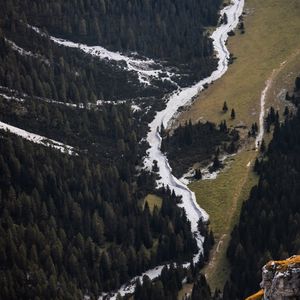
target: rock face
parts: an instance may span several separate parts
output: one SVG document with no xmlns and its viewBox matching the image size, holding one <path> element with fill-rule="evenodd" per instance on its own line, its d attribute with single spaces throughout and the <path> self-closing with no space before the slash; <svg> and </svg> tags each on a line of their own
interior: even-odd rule
<svg viewBox="0 0 300 300">
<path fill-rule="evenodd" d="M 261 287 L 264 291 L 264 300 L 285 300 L 300 299 L 300 256 L 294 256 L 284 261 L 271 261 L 263 267 Z"/>
</svg>

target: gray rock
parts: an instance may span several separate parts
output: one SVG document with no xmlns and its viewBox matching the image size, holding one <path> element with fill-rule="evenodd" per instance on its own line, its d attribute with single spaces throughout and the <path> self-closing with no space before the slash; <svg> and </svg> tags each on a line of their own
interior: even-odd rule
<svg viewBox="0 0 300 300">
<path fill-rule="evenodd" d="M 269 263 L 263 267 L 261 287 L 264 291 L 264 299 L 267 300 L 294 300 L 300 299 L 300 256 L 294 256 L 284 261 L 273 261 Z"/>
</svg>

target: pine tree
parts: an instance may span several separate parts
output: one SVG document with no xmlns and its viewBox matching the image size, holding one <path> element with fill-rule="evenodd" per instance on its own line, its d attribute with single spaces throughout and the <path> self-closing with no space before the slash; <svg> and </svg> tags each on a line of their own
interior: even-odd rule
<svg viewBox="0 0 300 300">
<path fill-rule="evenodd" d="M 299 91 L 300 89 L 300 77 L 297 77 L 295 81 L 295 91 Z"/>
<path fill-rule="evenodd" d="M 260 148 L 260 150 L 263 154 L 266 150 L 266 147 L 265 142 L 266 141 L 262 140 Z"/>
<path fill-rule="evenodd" d="M 235 110 L 233 109 L 232 108 L 231 115 L 231 119 L 234 120 L 236 116 Z"/>
<path fill-rule="evenodd" d="M 223 105 L 222 111 L 225 113 L 228 111 L 228 107 L 226 101 L 225 101 Z"/>
<path fill-rule="evenodd" d="M 201 299 L 210 300 L 211 298 L 211 292 L 209 287 L 207 283 L 204 275 L 200 273 L 195 284 L 194 284 L 191 297 L 191 300 L 196 300 Z"/>
<path fill-rule="evenodd" d="M 285 106 L 285 109 L 283 114 L 285 117 L 289 116 L 289 110 L 288 106 Z"/>
<path fill-rule="evenodd" d="M 194 177 L 197 181 L 198 180 L 202 179 L 202 174 L 201 169 L 197 169 L 196 168 Z"/>
</svg>

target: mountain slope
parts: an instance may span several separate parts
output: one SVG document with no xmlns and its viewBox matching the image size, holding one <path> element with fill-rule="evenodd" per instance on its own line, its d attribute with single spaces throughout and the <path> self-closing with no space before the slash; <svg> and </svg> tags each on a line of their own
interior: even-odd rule
<svg viewBox="0 0 300 300">
<path fill-rule="evenodd" d="M 300 210 L 299 201 L 299 189 L 300 171 L 299 167 L 300 123 L 300 110 L 292 117 L 288 116 L 284 123 L 280 126 L 278 119 L 273 118 L 275 125 L 273 138 L 265 155 L 262 159 L 256 162 L 255 167 L 260 176 L 258 185 L 252 189 L 249 200 L 243 204 L 239 225 L 234 228 L 230 245 L 228 249 L 228 256 L 232 265 L 231 280 L 225 287 L 224 294 L 224 299 L 241 299 L 257 290 L 260 279 L 260 269 L 266 262 L 273 258 L 284 259 L 294 254 L 299 252 L 300 248 L 299 230 L 300 226 L 299 219 Z"/>
<path fill-rule="evenodd" d="M 10 0 L 2 4 L 2 11 L 12 18 L 11 23 L 13 28 L 19 20 L 14 15 L 19 15 L 24 22 L 47 30 L 52 35 L 91 45 L 100 45 L 113 51 L 136 52 L 141 55 L 162 60 L 177 68 L 181 69 L 181 73 L 188 73 L 195 78 L 203 76 L 215 63 L 213 57 L 213 49 L 210 41 L 203 27 L 216 25 L 218 20 L 218 12 L 221 2 L 220 0 L 209 1 L 205 0 L 198 1 L 192 0 L 181 1 L 177 0 L 159 1 L 142 0 L 125 2 L 113 0 L 90 1 L 57 1 L 53 2 L 48 0 L 40 1 L 28 1 Z"/>
<path fill-rule="evenodd" d="M 189 1 L 184 5 L 178 1 L 165 3 L 153 1 L 149 12 L 150 18 L 146 20 L 143 8 L 147 1 L 131 3 L 135 11 L 131 13 L 117 1 L 56 1 L 21 1 L 10 0 L 0 3 L 0 118 L 2 128 L 14 128 L 12 133 L 0 130 L 0 249 L 1 257 L 0 278 L 1 284 L 0 299 L 30 299 L 34 297 L 45 299 L 82 299 L 85 295 L 95 299 L 104 292 L 109 292 L 118 288 L 129 279 L 152 267 L 172 261 L 183 262 L 190 261 L 197 250 L 197 245 L 184 211 L 176 205 L 181 200 L 168 189 L 155 190 L 156 174 L 142 170 L 142 159 L 146 152 L 147 145 L 143 139 L 146 135 L 148 122 L 152 119 L 155 112 L 164 106 L 165 95 L 211 72 L 217 62 L 213 58 L 211 41 L 203 33 L 202 26 L 216 24 L 219 2 Z M 100 48 L 85 51 L 48 35 L 47 31 L 56 36 L 70 39 L 77 42 L 90 44 L 98 25 L 103 28 L 103 38 L 94 41 L 112 50 L 135 51 L 158 59 L 149 64 L 149 59 L 132 54 L 119 60 L 106 58 L 96 53 Z M 131 43 L 122 45 L 112 41 L 119 39 L 118 24 L 120 7 L 126 14 L 125 28 L 134 27 L 136 38 L 145 37 L 148 47 L 133 47 Z M 153 193 L 162 198 L 162 207 L 151 212 L 143 200 L 148 193 Z M 162 35 L 156 35 L 155 23 L 161 17 L 168 31 L 162 31 Z M 73 151 L 65 152 L 50 145 L 52 139 L 60 146 L 69 145 Z M 145 83 L 140 76 L 142 66 L 150 73 Z M 136 26 L 141 17 L 145 19 L 145 26 Z M 107 10 L 103 19 L 101 8 L 104 2 Z M 85 24 L 100 16 L 96 25 Z M 181 33 L 169 34 L 175 28 Z M 168 7 L 172 7 L 173 15 L 169 12 Z M 11 133 L 20 134 L 24 139 Z"/>
</svg>

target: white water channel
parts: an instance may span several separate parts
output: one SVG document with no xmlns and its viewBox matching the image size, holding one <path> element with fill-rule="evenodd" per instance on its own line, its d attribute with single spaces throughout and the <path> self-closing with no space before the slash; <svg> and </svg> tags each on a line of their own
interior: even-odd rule
<svg viewBox="0 0 300 300">
<path fill-rule="evenodd" d="M 155 78 L 159 80 L 165 80 L 169 81 L 178 87 L 177 83 L 172 80 L 172 76 L 177 74 L 165 70 L 163 66 L 158 62 L 148 58 L 139 58 L 133 53 L 129 56 L 123 54 L 119 52 L 114 52 L 107 49 L 101 46 L 89 46 L 85 44 L 72 42 L 61 38 L 57 38 L 53 36 L 48 36 L 54 43 L 70 48 L 78 49 L 88 54 L 101 59 L 110 61 L 119 62 L 125 63 L 125 66 L 122 66 L 123 70 L 132 71 L 136 73 L 138 77 L 139 82 L 146 85 L 151 85 L 151 79 Z M 42 36 L 47 36 L 40 29 L 34 26 L 28 25 L 27 26 Z"/>
<path fill-rule="evenodd" d="M 184 184 L 172 174 L 172 170 L 167 159 L 161 151 L 161 137 L 157 129 L 162 125 L 167 128 L 171 120 L 176 114 L 179 108 L 190 104 L 192 100 L 199 92 L 203 90 L 205 85 L 210 84 L 224 75 L 228 68 L 230 54 L 226 46 L 226 42 L 230 31 L 235 29 L 239 22 L 239 18 L 242 14 L 244 5 L 244 0 L 232 0 L 231 4 L 225 7 L 220 13 L 221 17 L 226 13 L 227 17 L 227 24 L 222 24 L 215 30 L 211 36 L 215 52 L 218 59 L 218 64 L 217 68 L 211 75 L 192 86 L 187 88 L 177 90 L 170 96 L 165 109 L 157 113 L 154 119 L 149 125 L 150 130 L 147 136 L 147 140 L 150 145 L 144 162 L 146 167 L 152 169 L 153 161 L 157 161 L 160 178 L 158 181 L 158 186 L 167 186 L 174 191 L 176 195 L 182 197 L 182 203 L 178 205 L 185 210 L 187 217 L 191 224 L 191 229 L 196 239 L 198 248 L 198 252 L 193 258 L 193 262 L 198 262 L 199 258 L 203 251 L 203 243 L 204 239 L 200 234 L 197 227 L 199 219 L 207 221 L 209 217 L 207 213 L 197 204 L 195 194 Z M 125 61 L 129 71 L 135 71 L 138 75 L 140 82 L 150 84 L 149 77 L 158 77 L 162 70 L 152 70 L 153 60 L 147 60 L 135 59 L 116 53 L 107 50 L 102 47 L 91 47 L 52 37 L 50 37 L 52 41 L 67 47 L 77 48 L 89 54 L 104 59 L 119 61 Z M 118 292 L 122 297 L 123 295 L 134 292 L 136 279 L 142 280 L 143 275 L 147 275 L 152 280 L 159 276 L 164 266 L 160 265 L 132 279 L 117 291 L 109 295 L 105 294 L 99 297 L 99 300 L 105 297 L 115 300 Z M 32 26 L 28 26 L 39 33 L 42 34 L 40 30 Z M 189 263 L 185 263 L 183 267 L 189 267 Z M 168 74 L 169 78 L 171 74 Z"/>
<path fill-rule="evenodd" d="M 145 166 L 152 169 L 153 161 L 156 161 L 159 168 L 159 174 L 161 178 L 157 181 L 159 186 L 167 186 L 174 191 L 176 195 L 182 197 L 182 203 L 178 205 L 185 210 L 188 219 L 191 223 L 191 229 L 196 239 L 199 251 L 193 258 L 194 262 L 198 262 L 200 256 L 203 251 L 203 242 L 204 238 L 199 233 L 197 226 L 199 219 L 207 222 L 209 215 L 197 204 L 195 195 L 190 189 L 172 174 L 172 170 L 165 155 L 160 150 L 162 139 L 157 129 L 162 125 L 167 128 L 171 120 L 176 114 L 179 108 L 189 104 L 194 96 L 204 89 L 205 84 L 209 84 L 223 76 L 227 70 L 230 54 L 225 44 L 228 38 L 228 33 L 238 25 L 239 19 L 243 11 L 244 4 L 244 0 L 233 0 L 231 5 L 225 7 L 221 12 L 221 16 L 227 14 L 228 23 L 220 26 L 215 30 L 211 36 L 218 61 L 218 67 L 210 76 L 202 80 L 196 84 L 190 87 L 182 89 L 180 92 L 176 91 L 170 96 L 165 109 L 157 113 L 153 121 L 149 124 L 150 130 L 147 136 L 147 140 L 150 145 L 145 160 Z M 143 275 L 147 275 L 151 279 L 158 277 L 161 273 L 163 266 L 157 266 L 157 267 L 144 273 L 140 276 L 135 277 L 127 284 L 123 286 L 116 292 L 123 296 L 126 294 L 134 292 L 135 283 L 138 278 L 142 281 Z M 110 299 L 115 299 L 117 294 L 113 294 Z M 183 266 L 188 267 L 189 263 Z"/>
<path fill-rule="evenodd" d="M 236 27 L 239 21 L 239 17 L 242 13 L 244 4 L 244 0 L 234 0 L 231 5 L 226 7 L 222 10 L 221 15 L 226 13 L 228 18 L 228 23 L 224 24 L 217 28 L 211 36 L 216 53 L 219 60 L 217 69 L 207 78 L 202 80 L 193 86 L 188 88 L 183 89 L 180 93 L 174 93 L 170 98 L 165 109 L 157 113 L 150 125 L 150 132 L 148 133 L 147 140 L 151 146 L 147 153 L 148 157 L 146 158 L 145 162 L 148 167 L 152 166 L 154 160 L 158 161 L 159 173 L 161 179 L 157 182 L 161 185 L 169 186 L 171 190 L 174 190 L 176 195 L 182 196 L 182 204 L 179 205 L 184 208 L 188 218 L 191 223 L 192 231 L 197 238 L 198 247 L 201 253 L 203 240 L 198 231 L 197 226 L 199 219 L 207 220 L 208 216 L 206 212 L 200 208 L 196 201 L 194 193 L 185 185 L 172 175 L 172 171 L 167 159 L 160 150 L 161 142 L 161 138 L 157 130 L 163 123 L 165 129 L 169 125 L 171 118 L 177 113 L 178 108 L 189 103 L 194 96 L 204 89 L 204 85 L 209 84 L 218 79 L 228 70 L 228 62 L 230 54 L 225 44 L 228 37 L 228 33 Z M 198 260 L 200 253 L 194 256 L 194 261 Z"/>
</svg>

